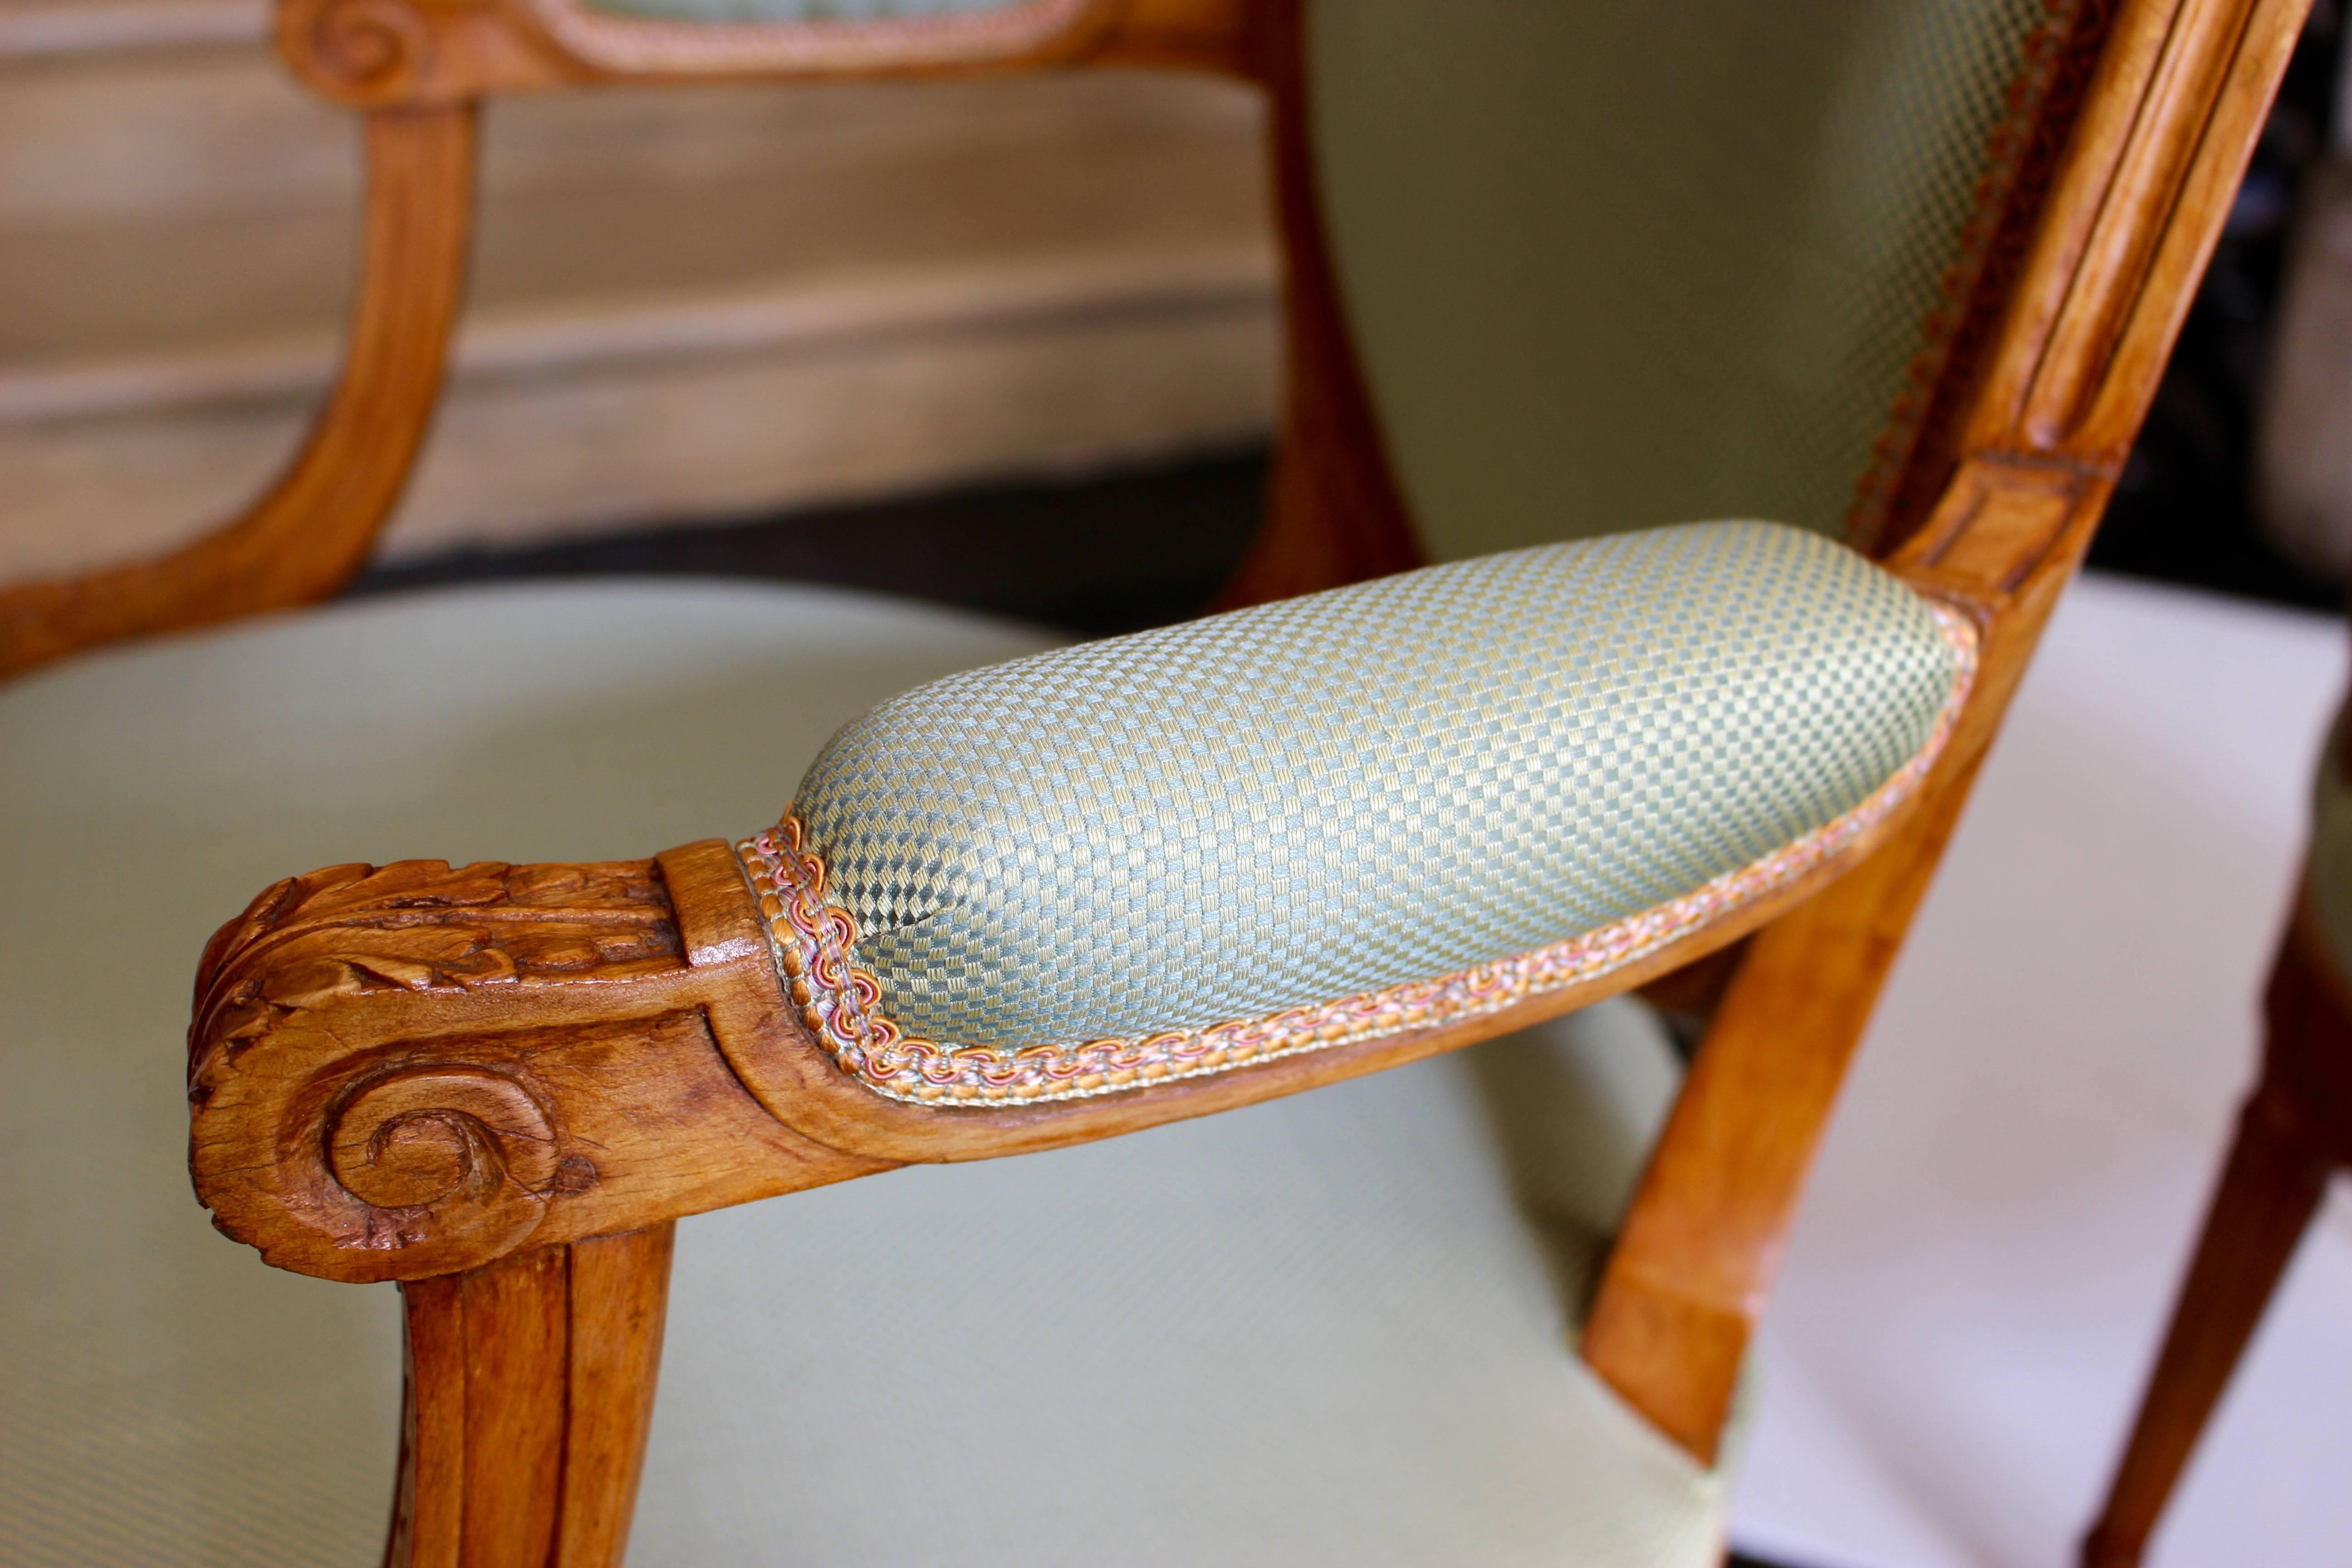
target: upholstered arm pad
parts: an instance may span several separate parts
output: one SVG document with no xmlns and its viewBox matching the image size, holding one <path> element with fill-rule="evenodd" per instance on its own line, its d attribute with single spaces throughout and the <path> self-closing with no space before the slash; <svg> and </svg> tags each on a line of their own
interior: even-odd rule
<svg viewBox="0 0 2352 1568">
<path fill-rule="evenodd" d="M 1465 1016 L 1608 972 L 1812 868 L 1869 831 L 1919 781 L 1964 695 L 1974 653 L 1970 626 L 1836 542 L 1776 524 L 1725 522 L 1662 529 L 1481 558 L 950 677 L 886 703 L 835 737 L 812 767 L 784 823 L 740 847 L 806 1022 L 853 1076 L 892 1098 L 982 1105 L 1095 1095 Z"/>
</svg>

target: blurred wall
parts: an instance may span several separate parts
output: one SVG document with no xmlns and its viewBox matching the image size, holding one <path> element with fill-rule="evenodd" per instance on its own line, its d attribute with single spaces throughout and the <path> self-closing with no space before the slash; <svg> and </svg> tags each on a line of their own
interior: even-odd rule
<svg viewBox="0 0 2352 1568">
<path fill-rule="evenodd" d="M 579 93 L 497 103 L 490 111 L 473 285 L 452 384 L 425 463 L 383 546 L 391 557 L 754 513 L 1025 473 L 1078 470 L 1251 445 L 1270 429 L 1276 376 L 1275 277 L 1255 96 L 1232 85 L 1176 76 L 1094 73 L 992 82 Z M 167 545 L 241 505 L 289 457 L 330 375 L 354 253 L 358 142 L 352 119 L 299 93 L 264 46 L 265 7 L 240 0 L 0 0 L 0 580 L 80 568 Z"/>
<path fill-rule="evenodd" d="M 2255 505 L 2270 542 L 2305 569 L 2338 585 L 2352 582 L 2352 93 L 2345 87 L 2352 67 L 2352 30 L 2339 27 L 2332 100 L 2325 138 L 2311 154 L 2302 182 L 2280 287 L 2254 460 Z"/>
</svg>

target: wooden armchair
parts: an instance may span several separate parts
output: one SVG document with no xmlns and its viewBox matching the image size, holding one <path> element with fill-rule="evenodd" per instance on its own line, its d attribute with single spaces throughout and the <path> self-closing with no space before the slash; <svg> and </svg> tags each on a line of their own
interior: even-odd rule
<svg viewBox="0 0 2352 1568">
<path fill-rule="evenodd" d="M 1780 515 L 1854 548 L 1754 528 L 1651 531 L 1360 589 L 925 689 L 860 721 L 819 761 L 797 818 L 735 844 L 692 836 L 764 821 L 817 741 L 875 700 L 1038 639 L 933 612 L 792 590 L 502 590 L 338 611 L 59 666 L 0 705 L 12 851 L 37 888 L 10 1026 L 31 1091 L 5 1097 L 58 1170 L 123 1131 L 75 1086 L 152 1073 L 149 970 L 236 871 L 341 859 L 271 886 L 205 952 L 190 1043 L 191 1166 L 214 1220 L 284 1269 L 343 1282 L 399 1280 L 405 1304 L 405 1391 L 390 1562 L 604 1564 L 629 1533 L 664 1335 L 676 1221 L 731 1243 L 706 1277 L 802 1292 L 730 1343 L 792 1342 L 796 1373 L 980 1401 L 890 1406 L 813 1401 L 772 1418 L 793 1460 L 705 1500 L 692 1549 L 727 1560 L 1508 1555 L 1528 1538 L 1580 1561 L 1700 1561 L 1722 1547 L 1715 1466 L 1811 1151 L 1886 969 L 2056 595 L 2079 563 L 2295 37 L 2302 0 L 2073 0 L 1997 14 L 1824 4 L 1801 15 L 1289 0 L 1034 0 L 864 21 L 707 21 L 546 0 L 289 0 L 279 37 L 303 79 L 367 113 L 371 203 L 362 298 L 344 379 L 310 447 L 254 511 L 180 556 L 0 595 L 0 659 L 17 670 L 117 637 L 159 634 L 331 595 L 364 557 L 425 427 L 459 290 L 477 105 L 486 97 L 612 81 L 1173 65 L 1262 83 L 1271 102 L 1287 267 L 1289 395 L 1265 534 L 1228 594 L 1237 606 L 1539 540 L 1609 534 L 1695 516 Z M 1600 657 L 1577 628 L 1606 622 L 1632 584 L 1701 583 L 1637 649 L 1654 690 L 1735 666 L 1739 583 L 1850 584 L 1924 670 L 1952 649 L 1924 708 L 1895 682 L 1862 690 L 1833 650 L 1795 692 L 1833 725 L 1866 710 L 1911 714 L 1908 739 L 1772 840 L 1502 949 L 1419 948 L 1339 992 L 1135 1032 L 1108 1005 L 1066 1037 L 920 1035 L 923 1008 L 1029 1005 L 1005 948 L 959 948 L 961 970 L 891 939 L 927 840 L 865 858 L 844 757 L 881 757 L 893 790 L 988 752 L 924 749 L 909 716 L 1075 712 L 1127 680 L 1133 714 L 1261 742 L 1314 733 L 1302 702 L 1353 711 L 1395 696 L 1347 685 L 1349 647 L 1441 663 L 1509 620 L 1496 607 L 1554 574 L 1544 626 L 1453 689 L 1522 726 L 1549 701 L 1528 674 Z M 1490 1139 L 1581 1114 L 1546 1099 L 1576 1042 L 1523 1035 L 1468 1076 L 1410 1065 L 1648 984 L 1707 1020 L 1621 1224 L 1556 1253 L 1570 1304 L 1546 1316 L 1542 1266 L 1467 1194 L 1492 1187 Z M 295 1284 L 173 1250 L 39 1233 L 57 1278 L 133 1293 L 167 1263 L 221 1319 L 292 1326 Z M 214 1421 L 286 1466 L 317 1442 L 258 1340 L 235 1373 L 187 1379 Z M 1113 963 L 1078 922 L 1073 952 L 1099 976 L 1078 998 L 1210 975 L 1248 933 L 1215 924 Z M 1171 710 L 1159 658 L 1257 647 L 1265 691 Z M 771 1442 L 698 1403 L 690 1490 Z M 1446 921 L 1515 841 L 1450 882 L 1407 863 L 1380 896 L 1425 897 Z M 1123 752 L 1045 733 L 1097 821 Z M 784 1227 L 760 1252 L 751 1200 L 850 1182 L 796 1200 L 833 1238 Z M 321 1537 L 231 1510 L 247 1553 L 290 1557 Z M 928 1184 L 893 1167 L 1066 1150 Z M 772 1512 L 783 1543 L 717 1524 L 718 1502 Z M 59 1286 L 6 1309 L 57 1343 Z M 870 1263 L 866 1293 L 828 1296 L 815 1264 Z M 1378 640 L 1438 595 L 1451 631 Z M 1148 1400 L 1219 1384 L 1232 1395 L 1156 1417 Z M 457 868 L 391 858 L 423 847 L 503 854 Z M 1099 1152 L 1071 1146 L 1257 1104 Z M 1234 833 L 1245 852 L 1279 861 L 1303 839 Z M 1313 882 L 1257 884 L 1302 906 L 1339 902 Z"/>
</svg>

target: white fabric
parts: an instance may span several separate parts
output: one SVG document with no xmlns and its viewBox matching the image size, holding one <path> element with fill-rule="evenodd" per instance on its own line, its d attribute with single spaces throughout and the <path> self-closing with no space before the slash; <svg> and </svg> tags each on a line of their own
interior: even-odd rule
<svg viewBox="0 0 2352 1568">
<path fill-rule="evenodd" d="M 1822 1152 L 1760 1346 L 1768 1391 L 1741 1479 L 1733 1535 L 1749 1552 L 1810 1568 L 2053 1568 L 2073 1562 L 2124 1442 L 2257 1058 L 2260 994 L 2304 850 L 2309 773 L 2344 679 L 2344 621 L 2088 574 L 2058 607 L 1889 984 Z M 2193 1458 L 2151 1547 L 2146 1568 L 2341 1568 L 2352 1554 L 2352 1182 L 2339 1177 Z"/>
<path fill-rule="evenodd" d="M 686 1222 L 635 1561 L 642 1564 L 1454 1563 L 1701 1564 L 1719 1546 L 1722 1482 L 1690 1465 L 1589 1377 L 1570 1351 L 1571 1304 L 1673 1077 L 1653 1025 L 1629 1004 L 1466 1057 L 1108 1144 L 981 1166 L 903 1173 Z M 610 584 L 466 591 L 351 607 L 78 661 L 0 693 L 0 1561 L 26 1564 L 372 1563 L 389 1502 L 398 1392 L 396 1294 L 279 1274 L 212 1232 L 186 1188 L 182 1071 L 187 989 L 204 937 L 275 876 L 352 858 L 584 858 L 636 854 L 766 823 L 823 738 L 866 705 L 927 678 L 1043 646 L 1041 634 L 950 613 L 821 590 Z"/>
</svg>

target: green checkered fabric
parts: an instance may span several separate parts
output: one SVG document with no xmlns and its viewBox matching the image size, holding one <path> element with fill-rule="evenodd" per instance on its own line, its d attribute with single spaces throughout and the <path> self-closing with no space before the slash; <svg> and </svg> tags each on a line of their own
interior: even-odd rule
<svg viewBox="0 0 2352 1568">
<path fill-rule="evenodd" d="M 1198 1027 L 1434 976 L 1547 945 L 1658 905 L 1767 856 L 1860 804 L 1925 746 L 1956 679 L 1955 658 L 1932 611 L 1903 584 L 1840 544 L 1783 525 L 1723 521 L 1669 528 L 1478 558 L 950 677 L 886 702 L 834 737 L 803 779 L 793 809 L 829 870 L 828 896 L 857 921 L 856 961 L 881 980 L 885 1012 L 908 1032 L 946 1044 L 1021 1046 Z"/>
<path fill-rule="evenodd" d="M 1768 516 L 1838 535 L 1945 299 L 2032 33 L 2061 10 L 2047 0 L 1811 0 L 1664 5 L 1646 0 L 1307 0 L 1307 95 L 1318 189 L 1341 294 L 1394 465 L 1423 543 L 1434 560 L 1706 516 Z"/>
</svg>

